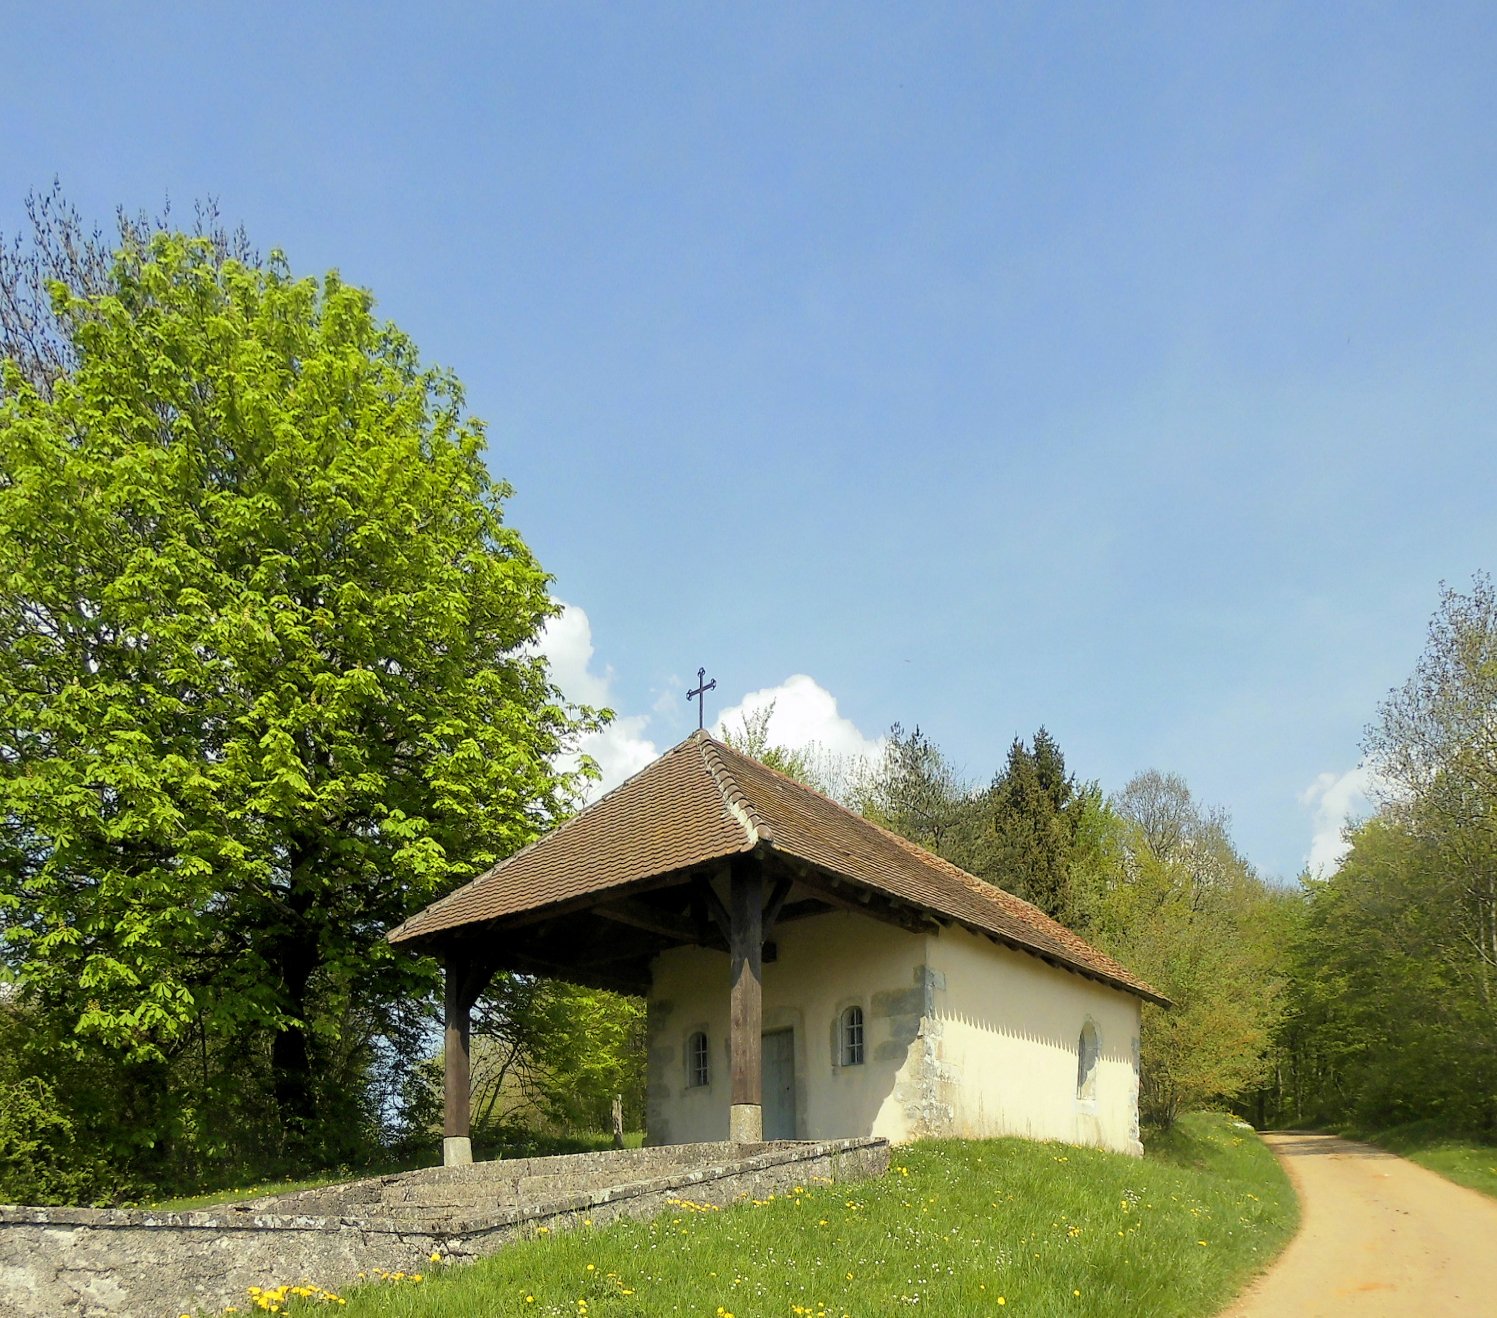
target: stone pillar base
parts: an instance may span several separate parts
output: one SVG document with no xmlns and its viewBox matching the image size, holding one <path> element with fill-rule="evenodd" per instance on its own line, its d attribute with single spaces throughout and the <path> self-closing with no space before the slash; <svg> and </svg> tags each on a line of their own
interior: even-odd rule
<svg viewBox="0 0 1497 1318">
<path fill-rule="evenodd" d="M 443 1141 L 443 1166 L 469 1165 L 473 1162 L 471 1142 L 470 1137 L 445 1137 Z"/>
<path fill-rule="evenodd" d="M 762 1124 L 762 1107 L 758 1104 L 733 1104 L 730 1108 L 730 1141 L 737 1143 L 758 1143 L 763 1141 Z"/>
</svg>

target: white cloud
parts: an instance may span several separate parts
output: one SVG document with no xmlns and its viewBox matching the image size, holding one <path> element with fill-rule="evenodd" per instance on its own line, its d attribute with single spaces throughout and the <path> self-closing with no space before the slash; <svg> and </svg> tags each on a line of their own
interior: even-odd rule
<svg viewBox="0 0 1497 1318">
<path fill-rule="evenodd" d="M 835 697 L 806 674 L 794 674 L 776 686 L 747 693 L 738 704 L 724 711 L 715 728 L 735 731 L 742 726 L 745 716 L 760 711 L 773 701 L 774 709 L 767 731 L 770 742 L 794 751 L 815 743 L 834 756 L 849 759 L 878 757 L 882 752 L 882 740 L 865 736 L 853 722 L 839 713 Z"/>
<path fill-rule="evenodd" d="M 1339 867 L 1350 847 L 1343 836 L 1346 825 L 1371 813 L 1377 782 L 1376 774 L 1364 764 L 1342 773 L 1323 772 L 1299 795 L 1300 804 L 1312 812 L 1314 835 L 1305 863 L 1310 873 L 1322 876 L 1332 873 Z"/>
<path fill-rule="evenodd" d="M 610 665 L 599 672 L 592 667 L 595 652 L 589 618 L 580 607 L 562 603 L 562 612 L 547 621 L 538 642 L 550 665 L 552 681 L 570 702 L 600 707 L 612 705 L 613 670 Z M 650 720 L 649 715 L 620 716 L 600 732 L 585 736 L 576 749 L 595 758 L 603 776 L 588 795 L 595 797 L 624 781 L 659 756 L 657 745 L 644 734 Z M 577 755 L 566 757 L 566 768 L 576 765 Z"/>
<path fill-rule="evenodd" d="M 575 703 L 599 706 L 607 705 L 613 678 L 612 666 L 597 674 L 590 669 L 595 651 L 588 615 L 579 607 L 558 601 L 562 611 L 546 621 L 537 645 L 549 662 L 552 680 L 569 700 Z"/>
<path fill-rule="evenodd" d="M 724 711 L 714 729 L 739 728 L 746 714 L 760 710 L 773 701 L 775 708 L 767 731 L 772 742 L 793 750 L 815 745 L 830 758 L 845 765 L 862 758 L 876 759 L 882 753 L 883 741 L 865 736 L 853 722 L 839 713 L 835 697 L 806 674 L 795 674 L 775 686 L 747 693 L 737 704 Z M 575 767 L 578 752 L 593 756 L 603 775 L 588 794 L 593 799 L 644 768 L 662 752 L 648 732 L 655 717 L 680 725 L 685 683 L 660 690 L 650 712 L 617 716 L 605 730 L 582 738 L 575 753 L 564 758 L 563 767 Z M 550 664 L 551 679 L 570 702 L 598 707 L 615 707 L 613 668 L 597 665 L 590 621 L 582 607 L 562 603 L 562 611 L 546 623 L 537 645 Z"/>
</svg>

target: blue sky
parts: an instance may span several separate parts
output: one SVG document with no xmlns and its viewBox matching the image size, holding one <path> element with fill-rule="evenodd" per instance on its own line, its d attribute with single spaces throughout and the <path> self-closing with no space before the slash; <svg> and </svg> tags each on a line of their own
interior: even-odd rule
<svg viewBox="0 0 1497 1318">
<path fill-rule="evenodd" d="M 1113 790 L 1148 766 L 1182 772 L 1202 800 L 1230 810 L 1238 843 L 1266 873 L 1290 878 L 1357 802 L 1359 738 L 1382 696 L 1412 670 L 1442 578 L 1459 587 L 1493 564 L 1497 391 L 1497 11 L 1490 6 L 612 5 L 36 5 L 8 6 L 0 97 L 0 231 L 16 230 L 25 193 L 57 177 L 88 214 L 214 195 L 261 248 L 282 247 L 299 272 L 338 268 L 466 384 L 471 408 L 489 422 L 493 470 L 517 487 L 509 512 L 573 608 L 550 642 L 570 691 L 616 707 L 621 724 L 599 753 L 617 774 L 695 726 L 683 693 L 701 663 L 718 679 L 716 714 L 781 689 L 782 735 L 864 746 L 897 720 L 924 728 L 974 779 L 990 776 L 1013 738 L 1047 724 L 1077 772 Z"/>
</svg>

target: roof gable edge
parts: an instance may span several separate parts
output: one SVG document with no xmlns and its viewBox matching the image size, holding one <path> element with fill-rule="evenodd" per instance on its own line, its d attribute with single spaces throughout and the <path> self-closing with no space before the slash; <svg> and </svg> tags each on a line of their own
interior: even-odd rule
<svg viewBox="0 0 1497 1318">
<path fill-rule="evenodd" d="M 697 741 L 705 765 L 723 799 L 726 808 L 744 830 L 749 850 L 761 843 L 772 844 L 774 839 L 773 829 L 753 805 L 722 756 L 717 742 L 703 731 L 693 735 Z"/>
</svg>

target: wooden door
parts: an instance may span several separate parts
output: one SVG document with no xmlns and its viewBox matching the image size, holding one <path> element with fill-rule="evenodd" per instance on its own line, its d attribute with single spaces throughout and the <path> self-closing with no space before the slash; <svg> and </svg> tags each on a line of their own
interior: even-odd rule
<svg viewBox="0 0 1497 1318">
<path fill-rule="evenodd" d="M 762 1098 L 763 1136 L 765 1140 L 790 1140 L 796 1138 L 796 1103 L 793 1029 L 786 1029 L 763 1034 L 763 1081 Z"/>
</svg>

